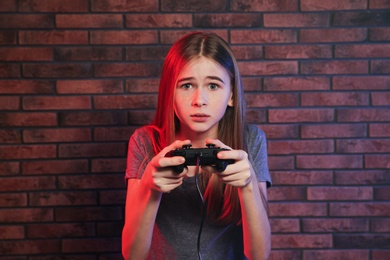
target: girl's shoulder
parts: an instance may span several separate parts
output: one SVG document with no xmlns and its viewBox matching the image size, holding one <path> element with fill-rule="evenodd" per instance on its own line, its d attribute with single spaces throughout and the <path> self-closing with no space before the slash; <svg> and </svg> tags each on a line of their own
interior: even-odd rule
<svg viewBox="0 0 390 260">
<path fill-rule="evenodd" d="M 253 141 L 257 140 L 261 141 L 266 139 L 266 137 L 265 133 L 261 128 L 256 125 L 250 124 L 248 124 L 247 127 L 247 138 L 249 142 L 253 142 Z"/>
</svg>

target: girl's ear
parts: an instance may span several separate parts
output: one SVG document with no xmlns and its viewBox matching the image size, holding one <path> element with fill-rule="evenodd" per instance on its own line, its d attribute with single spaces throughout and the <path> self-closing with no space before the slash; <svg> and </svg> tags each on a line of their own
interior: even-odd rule
<svg viewBox="0 0 390 260">
<path fill-rule="evenodd" d="M 228 103 L 228 106 L 233 107 L 234 106 L 233 97 L 233 91 L 232 93 L 231 91 L 230 96 Z"/>
</svg>

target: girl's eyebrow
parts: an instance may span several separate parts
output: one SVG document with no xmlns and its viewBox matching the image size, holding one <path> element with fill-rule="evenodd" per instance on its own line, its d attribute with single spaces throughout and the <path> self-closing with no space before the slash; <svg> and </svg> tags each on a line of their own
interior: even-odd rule
<svg viewBox="0 0 390 260">
<path fill-rule="evenodd" d="M 208 76 L 205 78 L 219 81 L 224 84 L 224 82 L 220 77 L 214 76 Z M 183 82 L 184 81 L 189 81 L 195 78 L 193 77 L 185 77 L 187 78 L 182 78 L 177 81 L 179 83 Z"/>
</svg>

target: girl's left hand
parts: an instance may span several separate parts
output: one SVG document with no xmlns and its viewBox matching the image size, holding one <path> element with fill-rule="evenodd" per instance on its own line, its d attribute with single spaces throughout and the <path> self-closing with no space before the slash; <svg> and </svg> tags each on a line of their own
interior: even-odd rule
<svg viewBox="0 0 390 260">
<path fill-rule="evenodd" d="M 218 159 L 231 159 L 235 160 L 235 164 L 229 164 L 223 172 L 216 171 L 215 167 L 209 166 L 202 166 L 202 169 L 213 174 L 217 174 L 222 181 L 227 184 L 238 187 L 245 187 L 251 182 L 252 178 L 255 178 L 255 174 L 253 170 L 250 162 L 248 158 L 248 154 L 242 150 L 234 150 L 221 142 L 220 140 L 214 139 L 207 139 L 205 144 L 213 144 L 217 147 L 222 148 L 229 149 L 229 151 L 220 151 L 217 155 Z"/>
</svg>

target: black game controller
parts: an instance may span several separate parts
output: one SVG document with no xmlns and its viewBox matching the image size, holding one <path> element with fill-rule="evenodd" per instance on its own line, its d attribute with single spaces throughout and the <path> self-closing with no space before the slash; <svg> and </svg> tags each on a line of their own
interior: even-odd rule
<svg viewBox="0 0 390 260">
<path fill-rule="evenodd" d="M 225 160 L 217 158 L 217 153 L 224 150 L 228 150 L 230 149 L 219 148 L 212 144 L 206 144 L 207 148 L 191 148 L 191 145 L 185 145 L 180 149 L 173 150 L 167 153 L 164 157 L 184 156 L 185 161 L 182 165 L 174 166 L 174 171 L 177 173 L 181 173 L 186 166 L 197 165 L 197 158 L 199 158 L 199 165 L 210 165 L 215 167 L 218 172 L 221 172 L 225 170 L 228 164 L 233 164 L 235 161 L 231 159 L 225 159 Z"/>
</svg>

